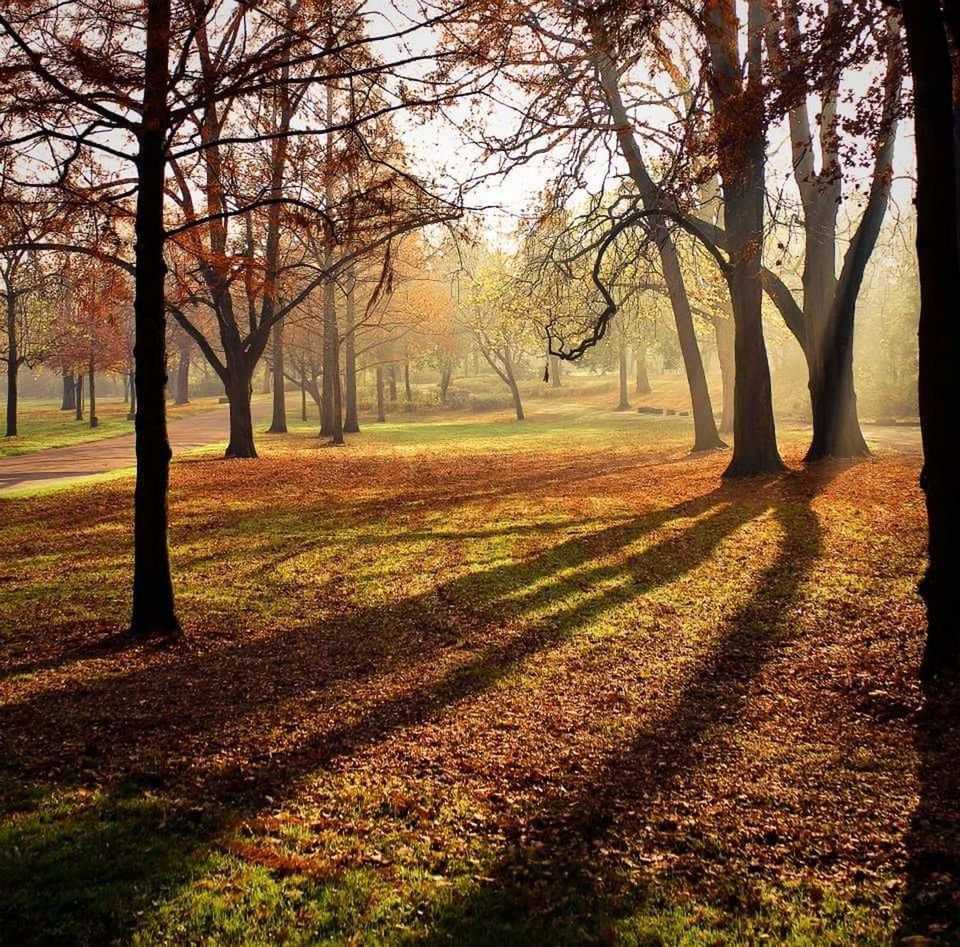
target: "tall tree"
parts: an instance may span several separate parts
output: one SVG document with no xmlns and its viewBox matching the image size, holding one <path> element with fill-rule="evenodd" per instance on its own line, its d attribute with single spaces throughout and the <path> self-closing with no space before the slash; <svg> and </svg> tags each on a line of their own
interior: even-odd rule
<svg viewBox="0 0 960 947">
<path fill-rule="evenodd" d="M 919 335 L 919 401 L 924 460 L 921 482 L 925 494 L 928 520 L 928 567 L 919 588 L 927 609 L 928 630 L 923 670 L 929 677 L 960 666 L 960 636 L 956 619 L 960 611 L 960 495 L 956 487 L 956 448 L 960 438 L 960 416 L 954 372 L 960 361 L 960 322 L 956 319 L 955 289 L 960 283 L 960 227 L 956 117 L 953 93 L 958 77 L 951 54 L 960 36 L 960 18 L 955 4 L 928 0 L 903 0 L 902 11 L 914 89 L 914 115 L 917 162 L 917 248 L 921 295 Z"/>
</svg>

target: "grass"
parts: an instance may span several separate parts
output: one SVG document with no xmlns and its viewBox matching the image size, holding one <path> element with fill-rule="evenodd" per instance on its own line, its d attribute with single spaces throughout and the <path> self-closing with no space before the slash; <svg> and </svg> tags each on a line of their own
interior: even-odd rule
<svg viewBox="0 0 960 947">
<path fill-rule="evenodd" d="M 955 729 L 933 732 L 915 677 L 924 619 L 913 589 L 923 564 L 923 513 L 915 458 L 885 452 L 864 463 L 800 469 L 798 434 L 783 440 L 792 472 L 772 480 L 721 484 L 726 453 L 689 456 L 690 422 L 613 413 L 599 392 L 583 406 L 544 397 L 520 426 L 503 413 L 400 415 L 332 449 L 316 438 L 314 420 L 285 436 L 260 436 L 256 462 L 191 456 L 171 468 L 171 546 L 179 608 L 190 644 L 174 649 L 116 647 L 110 640 L 129 612 L 129 479 L 0 502 L 0 943 L 273 944 L 886 944 L 913 934 L 951 943 L 956 852 Z"/>
<path fill-rule="evenodd" d="M 98 427 L 89 427 L 88 405 L 84 403 L 84 419 L 77 422 L 72 411 L 61 411 L 58 401 L 23 400 L 19 403 L 18 436 L 0 438 L 0 457 L 21 455 L 47 449 L 97 441 L 133 432 L 133 422 L 127 419 L 127 405 L 121 398 L 97 398 Z M 217 406 L 217 397 L 194 398 L 188 405 L 168 405 L 168 418 L 175 419 L 210 410 Z"/>
</svg>

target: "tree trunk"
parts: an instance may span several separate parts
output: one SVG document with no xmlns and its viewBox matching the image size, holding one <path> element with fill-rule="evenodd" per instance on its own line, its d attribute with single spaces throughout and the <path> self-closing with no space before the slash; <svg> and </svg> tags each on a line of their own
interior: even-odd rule
<svg viewBox="0 0 960 947">
<path fill-rule="evenodd" d="M 651 392 L 651 388 L 648 376 L 646 353 L 646 345 L 643 341 L 637 344 L 635 353 L 636 365 L 636 374 L 635 393 L 640 394 L 647 394 Z"/>
<path fill-rule="evenodd" d="M 630 405 L 628 395 L 628 356 L 626 344 L 620 344 L 618 356 L 619 362 L 619 402 L 617 408 L 618 411 L 625 411 L 630 409 Z"/>
<path fill-rule="evenodd" d="M 323 395 L 321 436 L 329 436 L 334 444 L 342 444 L 344 440 L 339 361 L 339 337 L 334 296 L 334 285 L 331 280 L 324 286 L 324 321 L 325 325 L 324 352 Z"/>
<path fill-rule="evenodd" d="M 397 388 L 396 367 L 392 362 L 388 367 L 387 374 L 387 378 L 389 394 L 389 401 L 394 402 L 398 401 Z"/>
<path fill-rule="evenodd" d="M 88 373 L 89 383 L 89 426 L 93 428 L 97 427 L 99 422 L 96 413 L 95 375 L 95 371 L 93 363 L 91 362 Z"/>
<path fill-rule="evenodd" d="M 385 415 L 384 392 L 384 375 L 382 365 L 377 365 L 376 370 L 376 391 L 377 413 L 377 422 L 384 422 L 386 419 Z"/>
<path fill-rule="evenodd" d="M 505 352 L 503 357 L 507 377 L 517 421 L 521 422 L 525 420 L 520 391 L 516 379 L 509 353 Z"/>
<path fill-rule="evenodd" d="M 558 388 L 562 387 L 561 371 L 562 361 L 558 356 L 550 355 L 551 384 L 553 388 Z"/>
<path fill-rule="evenodd" d="M 754 152 L 754 163 L 748 173 L 736 174 L 724 182 L 725 212 L 733 259 L 728 280 L 735 322 L 734 354 L 735 364 L 734 399 L 734 454 L 724 474 L 726 478 L 756 476 L 776 473 L 786 469 L 777 448 L 770 376 L 762 323 L 762 288 L 760 278 L 760 249 L 762 242 L 763 198 L 762 175 L 757 176 Z"/>
<path fill-rule="evenodd" d="M 345 433 L 358 433 L 360 429 L 358 417 L 357 394 L 357 373 L 355 351 L 355 336 L 354 332 L 355 316 L 354 284 L 351 275 L 350 283 L 346 296 L 345 312 L 344 369 L 345 395 L 345 417 L 343 429 Z"/>
<path fill-rule="evenodd" d="M 404 364 L 404 381 L 405 399 L 407 403 L 412 402 L 412 392 L 410 380 L 410 365 L 409 360 L 406 360 Z M 467 359 L 465 359 L 465 367 L 467 363 Z"/>
<path fill-rule="evenodd" d="M 179 353 L 176 383 L 175 404 L 182 405 L 189 403 L 189 380 L 190 358 L 189 349 L 185 347 Z"/>
<path fill-rule="evenodd" d="M 332 280 L 328 280 L 323 286 L 323 360 L 321 436 L 342 439 L 342 418 L 338 413 L 338 405 L 334 390 L 339 386 L 339 331 L 336 312 L 335 285 Z M 332 252 L 328 248 L 325 259 L 325 264 L 328 268 L 332 263 Z"/>
<path fill-rule="evenodd" d="M 63 388 L 61 406 L 61 410 L 74 410 L 75 406 L 75 397 L 73 373 L 64 371 L 62 376 Z"/>
<path fill-rule="evenodd" d="M 450 360 L 445 360 L 442 366 L 439 390 L 439 399 L 441 403 L 446 403 L 449 386 L 451 380 L 452 368 Z"/>
<path fill-rule="evenodd" d="M 167 495 L 171 450 L 168 442 L 165 409 L 165 333 L 164 190 L 166 137 L 169 119 L 167 96 L 170 31 L 170 0 L 148 0 L 143 118 L 137 162 L 139 182 L 136 207 L 135 316 L 135 381 L 137 389 L 136 445 L 137 473 L 135 490 L 133 603 L 130 630 L 136 636 L 164 635 L 171 638 L 182 633 L 175 614 L 167 537 Z"/>
<path fill-rule="evenodd" d="M 735 332 L 732 312 L 728 318 L 714 318 L 713 322 L 722 384 L 722 411 L 720 430 L 721 434 L 732 434 L 734 427 L 735 354 Z"/>
<path fill-rule="evenodd" d="M 934 0 L 903 0 L 902 9 L 914 87 L 914 120 L 917 155 L 917 245 L 921 298 L 919 329 L 919 408 L 924 456 L 921 484 L 925 494 L 928 522 L 928 567 L 918 589 L 926 605 L 928 628 L 922 673 L 929 677 L 960 666 L 960 637 L 957 620 L 960 609 L 960 496 L 956 481 L 956 449 L 960 439 L 960 412 L 957 405 L 956 369 L 960 361 L 960 330 L 956 316 L 955 293 L 960 281 L 960 251 L 958 247 L 958 197 L 950 49 L 939 4 Z"/>
<path fill-rule="evenodd" d="M 273 384 L 272 417 L 267 433 L 281 434 L 287 432 L 285 393 L 283 319 L 273 325 L 272 334 L 272 364 Z M 270 310 L 270 318 L 274 312 L 271 305 Z"/>
<path fill-rule="evenodd" d="M 762 51 L 767 12 L 762 0 L 748 0 L 745 56 L 741 62 L 737 12 L 734 0 L 710 0 L 705 7 L 704 23 L 710 58 L 708 81 L 714 106 L 715 125 L 721 137 L 718 145 L 729 256 L 725 272 L 733 308 L 735 329 L 734 448 L 732 459 L 723 476 L 728 478 L 772 474 L 785 468 L 777 449 L 769 368 L 762 324 L 762 258 L 765 188 L 766 121 L 762 101 L 763 64 Z"/>
<path fill-rule="evenodd" d="M 7 296 L 6 318 L 7 340 L 7 397 L 6 420 L 6 437 L 17 436 L 18 394 L 18 379 L 19 357 L 16 334 L 16 297 L 11 290 Z"/>
<path fill-rule="evenodd" d="M 137 404 L 136 389 L 134 373 L 130 372 L 130 387 L 129 410 L 127 416 L 127 420 L 136 420 Z"/>
<path fill-rule="evenodd" d="M 229 400 L 229 441 L 225 453 L 225 458 L 246 459 L 258 457 L 255 446 L 251 404 L 252 390 L 252 372 L 243 368 L 244 360 L 241 354 L 234 359 L 229 359 L 227 367 L 230 374 L 224 386 Z"/>
<path fill-rule="evenodd" d="M 717 430 L 694 326 L 691 310 L 675 245 L 668 229 L 660 219 L 652 217 L 651 229 L 658 247 L 664 278 L 673 311 L 691 398 L 695 437 L 694 451 L 717 449 L 724 446 Z M 664 210 L 662 194 L 648 173 L 620 92 L 617 68 L 609 53 L 609 41 L 603 29 L 594 23 L 592 27 L 595 47 L 592 56 L 597 67 L 597 74 L 613 120 L 616 125 L 619 145 L 646 211 Z"/>
<path fill-rule="evenodd" d="M 307 395 L 307 390 L 305 374 L 305 370 L 301 367 L 300 378 L 301 400 L 301 418 L 304 423 L 308 420 L 306 395 Z"/>
<path fill-rule="evenodd" d="M 75 420 L 79 421 L 83 420 L 83 373 L 79 370 L 74 377 L 74 393 L 75 415 Z"/>
</svg>

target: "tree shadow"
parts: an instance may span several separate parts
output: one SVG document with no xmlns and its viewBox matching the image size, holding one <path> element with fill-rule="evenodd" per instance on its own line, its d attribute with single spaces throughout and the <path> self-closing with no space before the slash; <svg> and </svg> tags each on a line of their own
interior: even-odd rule
<svg viewBox="0 0 960 947">
<path fill-rule="evenodd" d="M 651 829 L 645 818 L 695 769 L 707 765 L 702 751 L 712 734 L 734 724 L 747 699 L 752 682 L 790 635 L 787 612 L 821 551 L 821 528 L 809 506 L 791 509 L 789 503 L 773 500 L 770 509 L 784 530 L 784 540 L 775 562 L 759 577 L 752 600 L 724 623 L 724 632 L 686 674 L 686 684 L 652 727 L 647 727 L 574 789 L 570 777 L 553 797 L 545 796 L 537 815 L 514 832 L 521 839 L 502 852 L 494 865 L 484 869 L 485 881 L 464 899 L 456 899 L 432 913 L 427 922 L 428 931 L 415 943 L 493 944 L 514 941 L 543 944 L 613 942 L 610 919 L 656 902 L 664 877 L 653 872 L 625 883 L 603 847 L 612 830 Z M 751 909 L 734 895 L 723 907 L 733 913 Z M 817 471 L 818 489 L 837 472 L 833 469 Z M 736 889 L 737 880 L 731 874 L 730 887 Z M 663 943 L 656 933 L 650 943 Z"/>
<path fill-rule="evenodd" d="M 956 678 L 933 680 L 924 684 L 925 700 L 917 719 L 914 734 L 914 746 L 919 758 L 919 801 L 912 818 L 906 842 L 908 854 L 907 879 L 898 933 L 902 940 L 910 937 L 929 938 L 931 944 L 960 944 L 960 692 Z"/>
<path fill-rule="evenodd" d="M 306 780 L 411 726 L 433 720 L 502 681 L 527 659 L 558 647 L 604 611 L 682 576 L 711 556 L 721 541 L 745 523 L 771 509 L 783 524 L 786 542 L 750 605 L 728 622 L 721 640 L 689 676 L 687 686 L 654 730 L 640 736 L 589 785 L 544 804 L 536 856 L 584 877 L 587 888 L 600 874 L 595 857 L 583 853 L 569 866 L 571 832 L 591 846 L 603 836 L 605 821 L 628 798 L 638 806 L 665 792 L 696 760 L 696 749 L 718 718 L 721 700 L 728 715 L 777 645 L 781 615 L 819 551 L 819 530 L 810 509 L 789 511 L 776 496 L 782 483 L 738 489 L 726 485 L 706 495 L 574 537 L 517 561 L 458 577 L 387 606 L 356 609 L 335 621 L 306 629 L 284 630 L 209 652 L 162 654 L 148 665 L 35 693 L 0 708 L 0 776 L 3 782 L 36 787 L 33 798 L 6 799 L 6 810 L 24 812 L 13 827 L 16 855 L 0 863 L 0 879 L 11 894 L 0 918 L 19 943 L 50 939 L 51 932 L 85 930 L 94 942 L 118 937 L 136 923 L 136 911 L 189 878 L 224 826 L 259 811 Z M 55 797 L 94 790 L 97 802 L 83 817 L 49 821 L 36 814 L 36 792 Z M 50 919 L 38 892 L 72 887 L 110 889 L 107 909 L 82 898 L 62 900 Z M 510 866 L 529 854 L 521 846 L 504 854 L 492 896 L 501 901 L 516 898 Z M 616 563 L 599 562 L 675 519 L 693 521 Z M 140 833 L 149 837 L 172 830 L 177 858 L 161 846 L 138 853 L 124 841 Z M 139 800 L 159 793 L 175 801 L 167 812 L 123 803 L 132 789 Z M 281 748 L 257 747 L 262 735 L 280 728 L 294 734 Z M 340 705 L 345 692 L 371 684 L 369 695 L 349 712 Z M 627 569 L 634 575 L 634 584 L 604 587 L 604 581 Z M 449 931 L 464 943 L 483 932 L 480 924 Z M 790 480 L 792 495 L 821 486 L 809 477 Z M 102 819 L 104 810 L 123 809 L 123 818 Z M 116 853 L 107 864 L 101 856 L 106 844 Z M 478 894 L 478 909 L 492 894 L 486 888 Z"/>
</svg>

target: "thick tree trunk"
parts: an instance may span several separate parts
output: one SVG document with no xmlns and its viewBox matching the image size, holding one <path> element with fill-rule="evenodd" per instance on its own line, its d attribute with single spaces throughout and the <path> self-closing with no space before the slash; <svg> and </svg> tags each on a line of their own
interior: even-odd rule
<svg viewBox="0 0 960 947">
<path fill-rule="evenodd" d="M 731 313 L 729 318 L 713 320 L 722 387 L 722 411 L 720 429 L 721 434 L 732 434 L 734 427 L 735 356 L 735 334 L 734 321 Z"/>
<path fill-rule="evenodd" d="M 167 495 L 171 450 L 168 442 L 165 409 L 165 333 L 164 190 L 166 137 L 169 115 L 166 101 L 170 34 L 170 0 L 148 0 L 143 123 L 139 136 L 138 169 L 139 183 L 136 208 L 135 317 L 135 381 L 137 389 L 136 445 L 137 471 L 135 492 L 133 604 L 130 631 L 136 636 L 177 636 L 182 632 L 175 614 L 167 537 Z"/>
<path fill-rule="evenodd" d="M 630 406 L 628 394 L 628 355 L 626 345 L 620 345 L 618 354 L 619 360 L 619 402 L 617 408 L 618 411 L 630 410 Z"/>
<path fill-rule="evenodd" d="M 923 673 L 929 677 L 960 666 L 960 634 L 957 627 L 960 603 L 960 492 L 957 488 L 956 450 L 960 439 L 960 410 L 957 403 L 956 369 L 960 361 L 960 326 L 956 317 L 955 293 L 960 281 L 960 251 L 958 247 L 958 199 L 950 49 L 939 4 L 934 0 L 903 0 L 902 9 L 914 87 L 914 119 L 917 154 L 917 244 L 921 297 L 919 329 L 919 404 L 924 460 L 921 482 L 925 495 L 928 519 L 928 567 L 919 589 L 926 605 L 928 626 Z"/>
<path fill-rule="evenodd" d="M 229 441 L 225 453 L 225 458 L 257 458 L 257 452 L 255 446 L 251 404 L 252 388 L 252 372 L 243 368 L 243 357 L 239 355 L 234 359 L 229 360 L 227 368 L 231 373 L 224 385 L 229 399 Z"/>
<path fill-rule="evenodd" d="M 763 62 L 762 51 L 767 13 L 763 0 L 748 0 L 746 47 L 742 63 L 735 0 L 708 0 L 703 18 L 710 55 L 709 82 L 718 132 L 725 221 L 730 259 L 725 270 L 734 316 L 735 333 L 734 452 L 724 477 L 760 476 L 785 469 L 777 448 L 769 368 L 762 324 L 762 259 L 765 186 L 766 119 L 762 105 Z"/>
<path fill-rule="evenodd" d="M 407 403 L 412 402 L 412 392 L 410 378 L 410 365 L 409 360 L 406 360 L 404 364 L 404 381 L 405 399 Z M 465 367 L 468 361 L 465 358 Z"/>
<path fill-rule="evenodd" d="M 376 370 L 376 391 L 377 413 L 377 422 L 384 422 L 386 419 L 385 413 L 384 384 L 384 375 L 382 365 L 377 365 Z"/>
<path fill-rule="evenodd" d="M 551 384 L 553 388 L 558 388 L 562 387 L 561 369 L 562 361 L 557 355 L 550 355 L 550 362 Z"/>
<path fill-rule="evenodd" d="M 357 374 L 355 350 L 355 314 L 354 285 L 351 277 L 351 283 L 346 295 L 345 314 L 344 367 L 345 399 L 345 416 L 343 429 L 345 433 L 358 433 L 360 429 L 358 417 L 357 394 Z"/>
<path fill-rule="evenodd" d="M 94 365 L 91 362 L 88 373 L 89 385 L 89 426 L 93 428 L 97 427 L 99 423 L 96 413 L 95 373 Z"/>
<path fill-rule="evenodd" d="M 273 325 L 272 334 L 272 368 L 273 380 L 272 419 L 266 432 L 276 434 L 287 433 L 285 392 L 283 319 Z M 270 310 L 271 318 L 273 310 L 271 305 Z"/>
<path fill-rule="evenodd" d="M 175 401 L 176 405 L 181 405 L 189 403 L 189 380 L 190 358 L 189 349 L 185 347 L 179 352 L 176 382 Z"/>
<path fill-rule="evenodd" d="M 73 373 L 64 371 L 62 377 L 63 386 L 61 406 L 61 411 L 74 410 L 75 406 L 75 397 Z"/>
<path fill-rule="evenodd" d="M 725 182 L 724 192 L 727 229 L 730 235 L 733 260 L 728 280 L 735 321 L 734 445 L 733 456 L 724 476 L 728 478 L 767 475 L 786 469 L 777 448 L 769 367 L 762 325 L 762 287 L 760 282 L 763 206 L 762 175 L 757 176 L 755 163 L 750 171 Z"/>
<path fill-rule="evenodd" d="M 75 420 L 79 421 L 83 420 L 83 373 L 79 370 L 74 377 L 74 392 Z"/>
<path fill-rule="evenodd" d="M 6 325 L 7 331 L 7 396 L 6 419 L 6 437 L 17 436 L 18 404 L 18 379 L 19 357 L 16 334 L 16 298 L 10 291 L 7 301 Z"/>
</svg>

